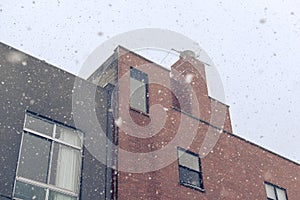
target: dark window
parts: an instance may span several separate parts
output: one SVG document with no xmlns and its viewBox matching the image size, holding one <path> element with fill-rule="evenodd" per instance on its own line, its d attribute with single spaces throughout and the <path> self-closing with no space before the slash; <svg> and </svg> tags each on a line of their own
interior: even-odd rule
<svg viewBox="0 0 300 200">
<path fill-rule="evenodd" d="M 145 113 L 147 113 L 149 112 L 148 107 L 149 102 L 148 89 L 148 75 L 141 71 L 132 67 L 130 69 L 130 107 L 136 109 Z"/>
<path fill-rule="evenodd" d="M 23 135 L 23 140 L 22 144 L 20 160 L 19 161 L 18 176 L 19 176 L 43 183 L 46 183 L 47 181 L 48 170 L 50 157 L 51 142 L 47 139 L 25 132 Z"/>
<path fill-rule="evenodd" d="M 266 182 L 265 183 L 265 188 L 267 196 L 267 200 L 288 200 L 286 192 L 286 189 L 282 188 L 270 183 Z"/>
<path fill-rule="evenodd" d="M 54 200 L 60 199 L 69 200 L 76 200 L 79 196 L 79 190 L 81 170 L 82 148 L 82 133 L 76 130 L 48 120 L 32 115 L 27 114 L 25 119 L 24 130 L 20 151 L 16 181 L 14 189 L 14 197 L 22 199 L 34 199 L 45 200 L 43 199 Z"/>
<path fill-rule="evenodd" d="M 187 150 L 181 149 L 183 148 L 178 148 L 178 156 L 179 172 L 179 176 L 180 184 L 196 189 L 203 191 L 204 191 L 202 175 L 201 168 L 201 164 L 199 155 L 196 154 Z"/>
<path fill-rule="evenodd" d="M 46 195 L 46 189 L 44 189 L 41 187 L 35 186 L 30 184 L 19 182 L 21 181 L 16 181 L 15 188 L 15 192 L 14 197 L 21 199 L 27 200 L 36 199 L 45 199 Z"/>
</svg>

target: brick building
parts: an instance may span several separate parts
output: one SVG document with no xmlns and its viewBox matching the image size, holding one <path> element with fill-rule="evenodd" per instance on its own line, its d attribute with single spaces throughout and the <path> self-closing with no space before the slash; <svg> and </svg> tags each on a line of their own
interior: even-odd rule
<svg viewBox="0 0 300 200">
<path fill-rule="evenodd" d="M 109 58 L 86 80 L 82 79 L 5 45 L 1 44 L 0 48 L 1 84 L 1 113 L 0 152 L 1 165 L 0 176 L 0 199 L 80 199 L 218 199 L 265 199 L 292 200 L 300 199 L 300 194 L 297 190 L 300 186 L 300 168 L 298 164 L 233 134 L 231 124 L 228 106 L 214 99 L 209 97 L 205 71 L 205 64 L 195 58 L 189 50 L 181 54 L 179 60 L 168 70 L 133 52 L 119 46 Z"/>
</svg>

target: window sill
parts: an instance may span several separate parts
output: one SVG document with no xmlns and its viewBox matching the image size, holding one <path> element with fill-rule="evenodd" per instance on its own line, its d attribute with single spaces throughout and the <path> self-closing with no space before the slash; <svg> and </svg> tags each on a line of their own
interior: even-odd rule
<svg viewBox="0 0 300 200">
<path fill-rule="evenodd" d="M 197 187 L 197 186 L 186 183 L 180 182 L 180 185 L 191 188 L 192 189 L 196 189 L 194 190 L 200 191 L 204 193 L 205 191 L 205 189 L 203 188 Z"/>
<path fill-rule="evenodd" d="M 134 111 L 134 112 L 138 113 L 147 117 L 150 117 L 149 113 L 145 113 L 145 112 L 137 109 L 130 106 L 130 110 Z"/>
</svg>

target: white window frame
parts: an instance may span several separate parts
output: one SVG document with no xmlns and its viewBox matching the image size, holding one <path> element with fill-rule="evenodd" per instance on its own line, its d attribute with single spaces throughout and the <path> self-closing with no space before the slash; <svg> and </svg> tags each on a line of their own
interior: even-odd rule
<svg viewBox="0 0 300 200">
<path fill-rule="evenodd" d="M 66 195 L 79 200 L 80 192 L 81 179 L 82 167 L 83 143 L 83 133 L 75 128 L 64 124 L 41 116 L 30 112 L 26 112 L 23 128 L 23 131 L 20 145 L 18 162 L 17 166 L 16 175 L 15 182 L 14 180 L 13 197 L 15 194 L 16 186 L 16 182 L 18 181 L 26 184 L 30 184 L 34 186 L 40 187 L 46 190 L 46 195 L 45 200 L 48 200 L 49 195 L 50 191 L 57 192 L 63 195 Z M 48 163 L 47 179 L 47 183 L 44 183 L 19 176 L 18 175 L 19 166 L 22 152 L 21 152 L 24 139 L 24 134 L 28 134 L 49 140 L 51 142 L 50 155 Z M 56 186 L 50 183 L 50 179 L 51 175 L 49 175 L 51 172 L 51 167 L 53 155 L 54 147 L 53 149 L 54 144 L 61 144 L 73 149 L 80 151 L 80 157 L 78 169 L 79 170 L 78 175 L 78 179 L 77 192 L 62 188 Z M 52 136 L 50 136 L 26 127 L 27 117 L 29 116 L 45 122 L 46 123 L 54 125 L 52 131 Z M 55 138 L 56 134 L 56 130 L 58 126 L 67 129 L 71 129 L 77 133 L 80 138 L 80 145 L 77 146 L 61 140 L 57 138 Z M 19 200 L 19 198 L 14 197 L 13 199 Z"/>
</svg>

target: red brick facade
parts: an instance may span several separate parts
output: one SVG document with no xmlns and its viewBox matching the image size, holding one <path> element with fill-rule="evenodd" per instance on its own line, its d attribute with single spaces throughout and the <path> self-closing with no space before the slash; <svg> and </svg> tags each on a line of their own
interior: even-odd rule
<svg viewBox="0 0 300 200">
<path fill-rule="evenodd" d="M 218 199 L 255 199 L 259 200 L 267 199 L 264 183 L 266 181 L 286 189 L 289 200 L 295 200 L 300 199 L 300 168 L 298 164 L 288 160 L 232 134 L 229 107 L 209 97 L 206 81 L 204 64 L 190 56 L 182 56 L 172 67 L 171 72 L 151 62 L 136 54 L 120 47 L 115 51 L 118 55 L 119 113 L 121 123 L 118 134 L 119 147 L 118 162 L 119 169 L 117 181 L 117 195 L 119 200 L 136 199 L 170 199 L 174 200 L 201 199 L 213 200 Z M 204 191 L 200 191 L 181 185 L 179 181 L 177 146 L 187 149 L 200 155 L 204 187 Z M 149 114 L 140 112 L 129 107 L 129 72 L 131 65 L 149 75 Z M 190 76 L 189 86 L 178 87 L 178 83 L 173 83 L 171 77 L 179 74 L 183 77 Z M 137 157 L 132 159 L 121 150 L 136 153 Z M 158 151 L 158 155 L 148 157 L 141 154 Z M 173 161 L 165 166 L 163 164 L 167 158 Z M 165 148 L 165 155 L 159 155 L 160 150 Z M 144 137 L 137 137 L 131 133 L 140 134 Z M 160 105 L 155 108 L 156 103 Z M 189 96 L 192 92 L 194 96 Z"/>
</svg>

